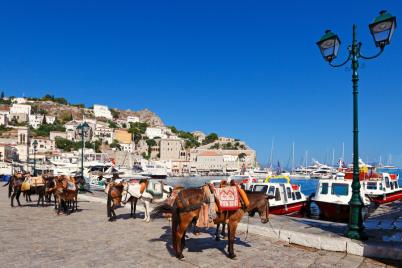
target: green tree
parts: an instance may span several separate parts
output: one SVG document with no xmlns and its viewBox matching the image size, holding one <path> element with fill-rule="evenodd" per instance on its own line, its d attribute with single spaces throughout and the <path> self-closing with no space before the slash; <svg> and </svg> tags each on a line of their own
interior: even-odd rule
<svg viewBox="0 0 402 268">
<path fill-rule="evenodd" d="M 120 151 L 121 150 L 121 146 L 117 140 L 113 140 L 113 141 L 110 145 L 109 144 L 110 148 L 115 148 Z"/>
<path fill-rule="evenodd" d="M 245 162 L 245 158 L 248 156 L 244 153 L 240 153 L 238 156 L 239 160 L 243 162 L 244 160 Z"/>
<path fill-rule="evenodd" d="M 120 112 L 118 110 L 114 109 L 110 109 L 111 113 L 113 117 L 113 119 L 118 119 L 119 117 Z"/>
<path fill-rule="evenodd" d="M 109 127 L 114 129 L 118 128 L 118 125 L 114 122 L 111 120 L 109 120 L 108 123 L 109 123 Z"/>
<path fill-rule="evenodd" d="M 217 140 L 218 140 L 218 135 L 216 133 L 212 133 L 208 135 L 203 142 L 204 145 L 209 144 Z"/>
</svg>

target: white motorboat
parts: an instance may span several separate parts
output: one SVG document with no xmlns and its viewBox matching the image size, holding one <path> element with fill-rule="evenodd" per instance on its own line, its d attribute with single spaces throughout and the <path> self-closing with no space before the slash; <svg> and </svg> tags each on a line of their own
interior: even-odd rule
<svg viewBox="0 0 402 268">
<path fill-rule="evenodd" d="M 269 212 L 273 214 L 279 215 L 283 215 L 288 214 L 299 212 L 306 207 L 307 203 L 307 199 L 305 195 L 301 192 L 301 186 L 299 185 L 291 184 L 289 179 L 287 182 L 272 182 L 256 183 L 252 183 L 250 190 L 254 192 L 261 192 L 265 193 L 273 198 L 269 200 Z"/>
</svg>

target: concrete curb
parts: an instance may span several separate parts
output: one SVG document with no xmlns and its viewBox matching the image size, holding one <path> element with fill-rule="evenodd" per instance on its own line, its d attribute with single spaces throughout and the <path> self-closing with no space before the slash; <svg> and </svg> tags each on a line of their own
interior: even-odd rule
<svg viewBox="0 0 402 268">
<path fill-rule="evenodd" d="M 248 232 L 254 234 L 264 236 L 269 238 L 286 242 L 290 244 L 295 244 L 307 247 L 314 248 L 321 250 L 340 252 L 345 252 L 349 254 L 367 257 L 395 260 L 402 260 L 402 246 L 395 243 L 391 243 L 370 241 L 363 242 L 346 238 L 338 235 L 327 232 L 314 234 L 315 233 L 308 233 L 295 230 L 290 230 L 275 228 L 271 226 L 263 227 L 251 224 L 247 227 L 247 224 L 243 223 L 239 223 L 238 230 L 242 231 L 246 231 L 248 228 Z"/>
</svg>

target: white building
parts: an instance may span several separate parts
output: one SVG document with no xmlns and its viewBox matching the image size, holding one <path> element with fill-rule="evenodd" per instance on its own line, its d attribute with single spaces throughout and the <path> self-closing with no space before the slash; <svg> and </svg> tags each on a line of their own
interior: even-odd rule
<svg viewBox="0 0 402 268">
<path fill-rule="evenodd" d="M 166 139 L 167 137 L 166 133 L 166 129 L 161 127 L 148 127 L 146 130 L 145 134 L 148 138 L 153 139 L 157 137 L 161 138 L 162 139 Z"/>
<path fill-rule="evenodd" d="M 126 120 L 128 126 L 130 123 L 135 123 L 140 122 L 140 118 L 137 116 L 128 116 Z"/>
<path fill-rule="evenodd" d="M 6 114 L 1 114 L 0 112 L 0 125 L 5 126 L 3 127 L 7 127 L 8 125 L 8 115 Z"/>
<path fill-rule="evenodd" d="M 94 137 L 97 139 L 104 141 L 107 141 L 109 145 L 110 144 L 113 142 L 114 137 L 113 133 L 114 135 L 113 129 L 104 124 L 97 123 L 94 133 Z"/>
<path fill-rule="evenodd" d="M 38 145 L 37 146 L 36 153 L 40 153 L 51 152 L 55 150 L 55 141 L 48 138 L 42 137 L 38 137 L 34 138 L 31 138 L 30 141 L 30 146 L 29 151 L 30 149 L 30 154 L 33 154 L 34 150 L 34 146 L 33 145 L 34 141 L 37 141 Z"/>
<path fill-rule="evenodd" d="M 30 105 L 22 104 L 13 104 L 10 109 L 10 114 L 25 114 L 30 115 L 31 113 L 31 107 Z"/>
<path fill-rule="evenodd" d="M 54 123 L 56 119 L 56 118 L 57 117 L 53 116 L 46 115 L 45 118 L 47 124 L 54 124 Z"/>
<path fill-rule="evenodd" d="M 121 151 L 128 152 L 128 153 L 132 153 L 134 150 L 134 144 L 132 143 L 127 144 L 125 143 L 120 143 L 119 146 L 120 144 Z"/>
<path fill-rule="evenodd" d="M 29 115 L 29 125 L 33 127 L 35 129 L 36 129 L 42 124 L 44 119 L 44 115 L 38 114 L 31 114 L 33 115 Z"/>
<path fill-rule="evenodd" d="M 18 97 L 19 98 L 14 98 L 13 101 L 14 103 L 21 104 L 27 103 L 27 99 L 26 98 Z"/>
<path fill-rule="evenodd" d="M 103 117 L 107 119 L 113 119 L 113 117 L 110 111 L 107 106 L 95 104 L 93 108 L 95 117 Z"/>
</svg>

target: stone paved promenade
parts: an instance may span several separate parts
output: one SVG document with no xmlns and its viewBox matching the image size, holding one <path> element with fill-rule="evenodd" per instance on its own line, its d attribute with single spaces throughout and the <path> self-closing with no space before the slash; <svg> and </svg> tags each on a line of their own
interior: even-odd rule
<svg viewBox="0 0 402 268">
<path fill-rule="evenodd" d="M 226 248 L 226 241 L 217 242 L 206 232 L 197 237 L 189 234 L 187 240 L 187 248 L 184 253 L 186 258 L 182 262 L 171 256 L 170 229 L 166 220 L 162 219 L 155 220 L 148 224 L 139 219 L 128 219 L 127 210 L 123 209 L 116 210 L 119 217 L 117 221 L 113 223 L 107 222 L 105 205 L 98 202 L 80 201 L 79 206 L 79 211 L 68 216 L 56 216 L 52 207 L 39 208 L 29 205 L 22 201 L 23 207 L 11 208 L 7 197 L 6 188 L 0 187 L 0 267 L 158 267 L 337 267 L 392 267 L 397 265 L 379 260 L 374 260 L 347 254 L 297 247 L 256 235 L 249 234 L 246 242 L 243 233 L 239 233 L 235 249 L 238 256 L 236 260 L 230 260 L 225 256 Z"/>
</svg>

